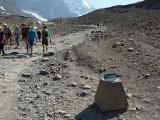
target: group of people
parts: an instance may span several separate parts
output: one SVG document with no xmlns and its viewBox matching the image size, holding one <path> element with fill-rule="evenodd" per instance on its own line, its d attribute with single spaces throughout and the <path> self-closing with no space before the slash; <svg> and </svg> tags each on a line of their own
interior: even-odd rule
<svg viewBox="0 0 160 120">
<path fill-rule="evenodd" d="M 26 27 L 25 23 L 24 25 L 23 23 L 21 30 L 19 26 L 16 26 L 15 35 L 15 40 L 17 45 L 16 48 L 19 48 L 20 44 L 20 39 L 22 35 L 22 39 L 24 43 L 22 44 L 26 45 L 27 51 L 28 54 L 30 50 L 30 54 L 31 58 L 33 54 L 33 46 L 38 42 L 38 38 L 40 40 L 42 37 L 43 53 L 46 52 L 44 51 L 48 52 L 48 47 L 49 37 L 50 39 L 50 43 L 51 41 L 51 35 L 46 26 L 43 27 L 43 30 L 38 30 L 38 32 L 36 31 L 34 27 Z M 2 25 L 5 27 L 0 26 L 0 55 L 2 51 L 3 56 L 4 54 L 5 56 L 4 47 L 4 46 L 8 47 L 9 43 L 12 44 L 12 40 L 11 38 L 12 34 L 10 29 L 7 25 L 7 24 Z"/>
</svg>

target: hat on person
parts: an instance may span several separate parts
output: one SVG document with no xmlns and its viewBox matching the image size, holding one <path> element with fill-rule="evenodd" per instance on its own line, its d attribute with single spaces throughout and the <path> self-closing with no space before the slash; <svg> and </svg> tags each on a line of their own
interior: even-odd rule
<svg viewBox="0 0 160 120">
<path fill-rule="evenodd" d="M 0 28 L 1 29 L 3 29 L 1 25 Z"/>
<path fill-rule="evenodd" d="M 7 26 L 7 24 L 5 23 L 2 25 Z"/>
</svg>

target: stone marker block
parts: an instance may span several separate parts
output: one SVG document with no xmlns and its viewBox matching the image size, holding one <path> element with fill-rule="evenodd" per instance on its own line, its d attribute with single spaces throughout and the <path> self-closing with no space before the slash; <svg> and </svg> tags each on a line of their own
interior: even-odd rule
<svg viewBox="0 0 160 120">
<path fill-rule="evenodd" d="M 115 110 L 127 109 L 128 107 L 127 97 L 126 97 L 123 86 L 121 81 L 111 82 L 107 82 L 103 80 L 100 80 L 96 93 L 95 97 L 95 101 L 98 106 L 100 110 L 105 112 Z"/>
</svg>

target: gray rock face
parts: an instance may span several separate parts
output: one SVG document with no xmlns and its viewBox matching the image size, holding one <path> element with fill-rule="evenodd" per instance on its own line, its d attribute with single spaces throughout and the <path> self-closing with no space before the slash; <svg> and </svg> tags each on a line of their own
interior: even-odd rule
<svg viewBox="0 0 160 120">
<path fill-rule="evenodd" d="M 15 1 L 16 0 L 0 0 L 0 16 L 13 15 L 24 15 L 24 13 L 20 10 Z"/>
<path fill-rule="evenodd" d="M 94 8 L 88 5 L 81 0 L 73 0 L 75 1 L 67 0 L 26 0 L 16 0 L 17 3 L 20 8 L 20 9 L 30 11 L 36 13 L 45 18 L 49 19 L 63 17 L 78 17 L 79 15 L 83 15 L 94 10 Z"/>
<path fill-rule="evenodd" d="M 77 15 L 69 11 L 69 10 L 67 6 L 63 1 L 59 0 L 37 0 L 39 1 L 35 0 L 16 0 L 17 3 L 20 8 L 21 9 L 34 12 L 35 13 L 37 13 L 43 17 L 48 19 L 60 17 L 68 17 L 73 16 L 73 17 L 77 16 Z"/>
</svg>

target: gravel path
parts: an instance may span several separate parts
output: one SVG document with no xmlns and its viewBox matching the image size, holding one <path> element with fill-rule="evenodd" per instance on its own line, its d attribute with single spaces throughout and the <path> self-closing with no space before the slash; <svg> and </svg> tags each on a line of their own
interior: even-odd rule
<svg viewBox="0 0 160 120">
<path fill-rule="evenodd" d="M 21 72 L 30 67 L 33 63 L 32 61 L 39 59 L 42 57 L 42 47 L 40 41 L 34 48 L 34 53 L 33 57 L 30 58 L 26 52 L 26 50 L 22 45 L 20 49 L 14 49 L 14 46 L 11 47 L 13 48 L 6 50 L 5 49 L 6 55 L 4 56 L 0 56 L 0 97 L 0 119 L 3 120 L 12 120 L 17 118 L 16 109 L 17 109 L 15 101 L 16 101 L 17 96 L 20 86 L 18 82 L 21 76 Z M 55 52 L 72 47 L 73 46 L 83 42 L 85 39 L 86 41 L 86 34 L 88 34 L 92 31 L 90 30 L 86 30 L 88 31 L 83 31 L 76 33 L 70 34 L 65 36 L 57 35 L 52 38 L 52 42 L 49 46 L 49 52 Z"/>
</svg>

